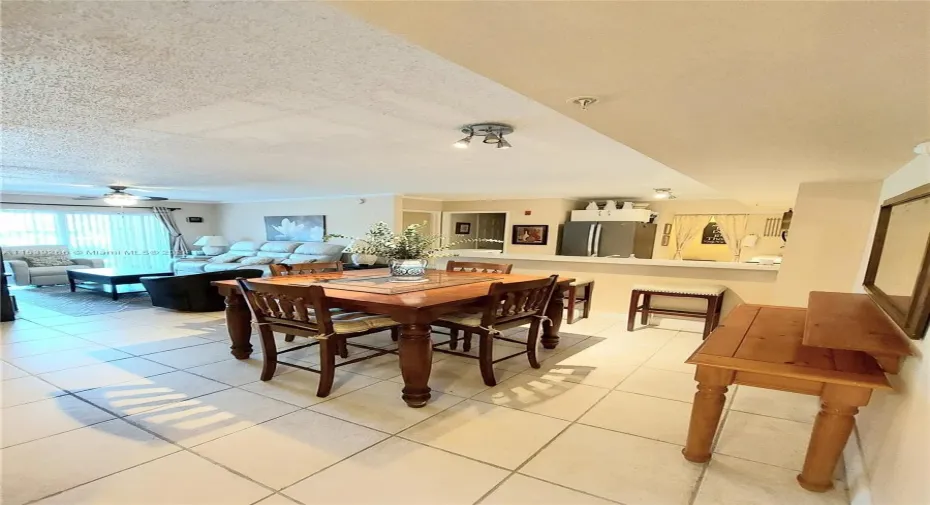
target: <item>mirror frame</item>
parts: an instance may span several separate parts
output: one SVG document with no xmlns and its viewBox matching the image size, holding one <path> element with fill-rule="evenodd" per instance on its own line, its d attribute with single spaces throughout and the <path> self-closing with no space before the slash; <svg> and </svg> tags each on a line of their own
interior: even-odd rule
<svg viewBox="0 0 930 505">
<path fill-rule="evenodd" d="M 921 268 L 917 277 L 910 305 L 907 311 L 903 311 L 892 302 L 890 296 L 874 284 L 881 258 L 892 210 L 895 206 L 930 197 L 930 183 L 884 201 L 880 209 L 878 222 L 863 284 L 864 289 L 875 303 L 912 339 L 922 339 L 926 333 L 930 316 L 930 237 L 925 247 Z"/>
</svg>

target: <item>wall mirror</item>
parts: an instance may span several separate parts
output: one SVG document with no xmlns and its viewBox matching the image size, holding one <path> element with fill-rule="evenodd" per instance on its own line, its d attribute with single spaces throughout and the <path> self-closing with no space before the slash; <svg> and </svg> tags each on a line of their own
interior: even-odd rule
<svg viewBox="0 0 930 505">
<path fill-rule="evenodd" d="M 910 338 L 921 338 L 925 335 L 930 317 L 930 183 L 885 201 L 882 205 L 864 282 L 864 287 L 871 297 L 902 329 Z"/>
</svg>

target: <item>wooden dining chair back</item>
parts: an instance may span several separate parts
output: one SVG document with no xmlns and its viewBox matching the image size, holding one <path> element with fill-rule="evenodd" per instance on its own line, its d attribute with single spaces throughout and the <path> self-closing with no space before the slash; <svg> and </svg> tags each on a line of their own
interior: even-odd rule
<svg viewBox="0 0 930 505">
<path fill-rule="evenodd" d="M 493 273 L 510 274 L 514 265 L 511 264 L 499 263 L 469 262 L 448 261 L 446 267 L 446 271 L 451 272 L 466 272 Z"/>
<path fill-rule="evenodd" d="M 343 264 L 340 260 L 333 262 L 313 262 L 289 264 L 272 264 L 268 265 L 272 276 L 299 275 L 307 275 L 332 271 L 339 272 L 343 272 Z"/>
<path fill-rule="evenodd" d="M 532 368 L 540 368 L 537 353 L 541 322 L 546 319 L 545 312 L 557 285 L 558 275 L 553 275 L 546 279 L 511 283 L 494 282 L 490 285 L 487 300 L 479 313 L 459 313 L 443 316 L 435 325 L 449 328 L 455 339 L 459 330 L 465 333 L 466 344 L 470 342 L 471 334 L 477 334 L 479 338 L 479 353 L 477 357 L 467 353 L 470 349 L 470 345 L 466 346 L 465 352 L 457 352 L 440 348 L 445 342 L 433 345 L 435 351 L 478 359 L 483 380 L 487 386 L 497 385 L 492 366 L 497 363 L 526 353 Z M 505 337 L 501 334 L 502 330 L 530 324 L 524 350 L 495 360 L 493 356 L 493 340 L 502 340 L 523 345 L 525 342 Z"/>
<path fill-rule="evenodd" d="M 334 312 L 332 304 L 322 287 L 317 285 L 299 286 L 254 282 L 239 278 L 238 283 L 255 324 L 258 328 L 263 352 L 263 366 L 260 378 L 264 382 L 273 378 L 277 363 L 314 372 L 321 374 L 317 396 L 324 397 L 328 395 L 333 384 L 335 368 L 397 351 L 358 344 L 349 344 L 375 352 L 372 354 L 335 364 L 335 356 L 340 353 L 347 357 L 345 352 L 347 339 L 390 329 L 395 338 L 400 326 L 388 317 L 354 312 Z M 278 360 L 278 355 L 303 349 L 319 344 L 320 368 L 316 369 Z M 313 338 L 313 342 L 279 351 L 274 340 L 274 332 Z"/>
</svg>

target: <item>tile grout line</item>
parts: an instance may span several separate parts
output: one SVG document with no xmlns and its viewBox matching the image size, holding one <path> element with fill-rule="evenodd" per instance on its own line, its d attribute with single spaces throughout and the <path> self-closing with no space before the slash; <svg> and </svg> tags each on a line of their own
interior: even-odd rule
<svg viewBox="0 0 930 505">
<path fill-rule="evenodd" d="M 473 505 L 478 505 L 495 491 L 505 482 L 527 465 L 561 436 L 569 429 L 575 425 L 588 426 L 577 422 L 589 412 L 602 402 L 609 394 L 600 398 L 573 421 L 571 421 L 558 433 L 545 444 L 527 458 L 503 480 L 493 487 L 478 499 Z M 561 487 L 606 500 L 615 503 L 622 503 L 609 498 L 603 497 L 545 480 L 537 478 L 539 480 Z M 644 365 L 645 361 L 630 372 L 617 386 L 618 387 Z M 646 359 L 647 361 L 657 354 L 665 344 L 663 344 Z M 532 478 L 536 477 L 528 476 Z"/>
</svg>

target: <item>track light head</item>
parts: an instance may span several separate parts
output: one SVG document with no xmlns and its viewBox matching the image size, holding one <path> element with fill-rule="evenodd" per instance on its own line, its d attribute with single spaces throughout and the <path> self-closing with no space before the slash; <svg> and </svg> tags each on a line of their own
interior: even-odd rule
<svg viewBox="0 0 930 505">
<path fill-rule="evenodd" d="M 500 140 L 497 144 L 496 148 L 499 149 L 507 149 L 511 148 L 511 144 L 501 135 Z"/>
<path fill-rule="evenodd" d="M 453 147 L 461 149 L 466 149 L 469 147 L 473 134 L 469 134 L 468 136 L 461 139 L 457 141 L 453 144 Z"/>
<path fill-rule="evenodd" d="M 488 144 L 496 144 L 500 142 L 501 141 L 501 137 L 496 133 L 492 131 L 486 135 L 484 141 L 483 139 L 483 143 Z"/>
</svg>

